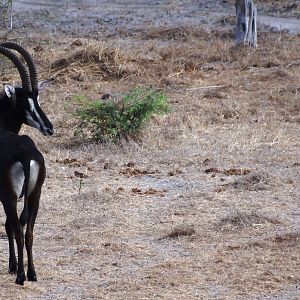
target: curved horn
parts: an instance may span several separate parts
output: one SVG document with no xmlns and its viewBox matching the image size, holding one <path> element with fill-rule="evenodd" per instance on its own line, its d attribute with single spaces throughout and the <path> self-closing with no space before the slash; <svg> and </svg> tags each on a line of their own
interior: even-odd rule
<svg viewBox="0 0 300 300">
<path fill-rule="evenodd" d="M 18 70 L 21 78 L 22 84 L 22 88 L 26 91 L 31 91 L 32 89 L 30 83 L 30 78 L 27 70 L 18 57 L 10 50 L 1 46 L 0 47 L 0 53 L 5 56 L 9 58 L 13 63 Z"/>
<path fill-rule="evenodd" d="M 34 63 L 32 57 L 29 52 L 20 45 L 16 43 L 12 42 L 4 42 L 0 44 L 0 46 L 15 50 L 21 54 L 25 60 L 28 66 L 30 77 L 31 82 L 32 90 L 36 91 L 38 90 L 38 86 L 37 71 Z"/>
</svg>

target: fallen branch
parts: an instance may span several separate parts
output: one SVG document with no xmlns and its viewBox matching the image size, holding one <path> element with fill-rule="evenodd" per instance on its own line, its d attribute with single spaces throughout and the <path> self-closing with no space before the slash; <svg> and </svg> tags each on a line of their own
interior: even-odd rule
<svg viewBox="0 0 300 300">
<path fill-rule="evenodd" d="M 223 85 L 215 86 L 217 85 L 213 85 L 211 86 L 207 86 L 195 87 L 186 89 L 186 91 L 197 91 L 201 90 L 214 89 L 218 89 L 230 87 L 230 85 Z"/>
</svg>

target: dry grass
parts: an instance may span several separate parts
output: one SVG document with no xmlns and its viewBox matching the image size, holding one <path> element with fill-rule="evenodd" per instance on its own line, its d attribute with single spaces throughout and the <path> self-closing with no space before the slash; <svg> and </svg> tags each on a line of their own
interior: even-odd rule
<svg viewBox="0 0 300 300">
<path fill-rule="evenodd" d="M 116 46 L 114 40 L 100 43 L 85 40 L 67 39 L 53 46 L 50 42 L 33 51 L 40 67 L 42 77 L 52 77 L 56 80 L 44 95 L 43 107 L 56 127 L 56 135 L 50 139 L 42 137 L 32 129 L 24 128 L 35 140 L 46 157 L 48 172 L 35 232 L 35 259 L 39 283 L 26 283 L 22 289 L 13 284 L 14 279 L 6 273 L 7 259 L 7 243 L 2 226 L 0 230 L 1 264 L 1 299 L 9 299 L 13 294 L 16 299 L 183 299 L 263 299 L 268 296 L 283 295 L 281 299 L 297 299 L 299 282 L 300 251 L 299 234 L 299 125 L 300 119 L 299 92 L 300 72 L 299 49 L 300 37 L 274 33 L 260 35 L 258 49 L 234 49 L 229 35 L 210 33 L 204 35 L 178 28 L 152 30 L 142 41 L 137 37 L 129 44 Z M 107 93 L 122 93 L 134 86 L 145 84 L 164 89 L 168 94 L 173 110 L 168 117 L 154 119 L 150 127 L 144 130 L 142 141 L 107 145 L 95 145 L 75 140 L 73 136 L 75 122 L 65 109 L 66 103 L 72 109 L 74 94 L 85 94 L 96 99 Z M 1 225 L 5 222 L 1 210 Z"/>
</svg>

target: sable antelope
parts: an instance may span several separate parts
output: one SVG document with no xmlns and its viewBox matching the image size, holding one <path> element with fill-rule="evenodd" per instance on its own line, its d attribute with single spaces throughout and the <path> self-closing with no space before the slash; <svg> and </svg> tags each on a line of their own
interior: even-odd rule
<svg viewBox="0 0 300 300">
<path fill-rule="evenodd" d="M 33 230 L 38 210 L 41 190 L 45 177 L 46 172 L 43 155 L 37 149 L 34 143 L 28 136 L 24 135 L 19 136 L 18 133 L 23 123 L 36 128 L 45 135 L 53 135 L 53 126 L 41 108 L 38 102 L 39 97 L 38 92 L 41 85 L 37 82 L 37 74 L 35 66 L 29 53 L 19 45 L 15 43 L 8 42 L 0 44 L 0 53 L 10 59 L 17 68 L 21 78 L 22 84 L 22 88 L 16 88 L 11 85 L 4 85 L 4 91 L 0 96 L 0 201 L 2 202 L 6 216 L 6 221 L 5 226 L 9 244 L 9 273 L 17 273 L 16 283 L 22 285 L 26 279 L 23 260 L 24 238 L 24 234 L 23 230 L 26 224 L 25 244 L 27 252 L 28 263 L 27 280 L 36 282 L 37 278 L 33 263 L 32 251 L 33 235 Z M 24 196 L 24 207 L 20 216 L 18 218 L 17 209 L 17 199 Z M 14 49 L 22 55 L 27 64 L 29 69 L 29 73 L 18 57 L 9 48 Z M 16 259 L 14 245 L 14 237 L 17 245 L 18 260 Z"/>
</svg>

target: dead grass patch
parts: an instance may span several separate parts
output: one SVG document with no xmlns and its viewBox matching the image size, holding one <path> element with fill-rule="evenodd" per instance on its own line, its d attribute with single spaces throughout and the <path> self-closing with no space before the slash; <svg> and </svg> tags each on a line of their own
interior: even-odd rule
<svg viewBox="0 0 300 300">
<path fill-rule="evenodd" d="M 82 49 L 76 51 L 72 54 L 66 57 L 54 60 L 51 65 L 51 71 L 54 78 L 61 76 L 67 76 L 76 81 L 85 81 L 85 76 L 99 76 L 103 80 L 115 80 L 128 77 L 135 73 L 133 69 L 130 70 L 130 66 L 126 62 L 120 49 L 104 47 L 99 44 L 95 46 L 87 46 Z"/>
<path fill-rule="evenodd" d="M 248 169 L 240 169 L 236 168 L 224 169 L 224 170 L 216 168 L 208 168 L 210 169 L 205 169 L 204 172 L 208 174 L 208 173 L 212 173 L 216 174 L 218 173 L 223 174 L 229 176 L 235 175 L 236 176 L 246 175 L 252 172 Z"/>
<path fill-rule="evenodd" d="M 255 173 L 251 174 L 246 174 L 248 175 L 241 178 L 239 178 L 235 179 L 231 186 L 236 189 L 247 190 L 264 190 L 269 183 L 270 182 L 269 177 L 266 173 Z"/>
<path fill-rule="evenodd" d="M 281 222 L 275 218 L 266 216 L 260 213 L 254 211 L 250 212 L 245 212 L 237 211 L 237 212 L 229 214 L 229 215 L 221 219 L 216 225 L 215 229 L 218 231 L 224 231 L 241 230 L 247 227 L 252 227 L 259 226 L 267 224 L 273 224 L 271 225 L 281 224 Z"/>
<path fill-rule="evenodd" d="M 216 90 L 213 89 L 209 90 L 204 91 L 203 98 L 213 99 L 214 98 L 221 99 L 226 97 L 226 95 L 215 89 Z"/>
<path fill-rule="evenodd" d="M 149 188 L 143 191 L 142 189 L 135 187 L 130 190 L 135 194 L 148 196 L 151 195 L 163 197 L 165 197 L 167 190 L 168 189 L 161 189 L 161 190 L 153 188 Z M 123 191 L 125 190 L 123 189 L 122 189 Z"/>
<path fill-rule="evenodd" d="M 131 167 L 127 167 L 124 169 L 120 170 L 120 172 L 118 173 L 125 175 L 127 177 L 140 176 L 149 175 L 158 174 L 160 173 L 159 170 L 155 169 L 156 170 L 148 169 L 140 169 Z"/>
<path fill-rule="evenodd" d="M 186 42 L 192 39 L 206 40 L 217 39 L 231 39 L 234 37 L 234 33 L 229 30 L 204 30 L 203 28 L 199 27 L 177 26 L 179 27 L 155 27 L 151 28 L 147 31 L 141 33 L 141 38 L 145 39 L 168 40 L 175 41 Z"/>
<path fill-rule="evenodd" d="M 62 159 L 56 159 L 55 162 L 61 164 L 71 166 L 73 167 L 86 166 L 86 161 L 82 161 L 75 158 L 66 158 Z"/>
<path fill-rule="evenodd" d="M 183 225 L 179 225 L 181 226 L 177 226 L 170 231 L 170 232 L 160 239 L 171 239 L 178 238 L 184 236 L 191 236 L 196 234 L 196 232 L 193 226 Z"/>
<path fill-rule="evenodd" d="M 298 232 L 295 232 L 291 233 L 287 233 L 279 235 L 276 236 L 270 239 L 272 242 L 281 247 L 292 247 L 299 246 L 300 244 L 300 233 Z"/>
</svg>

